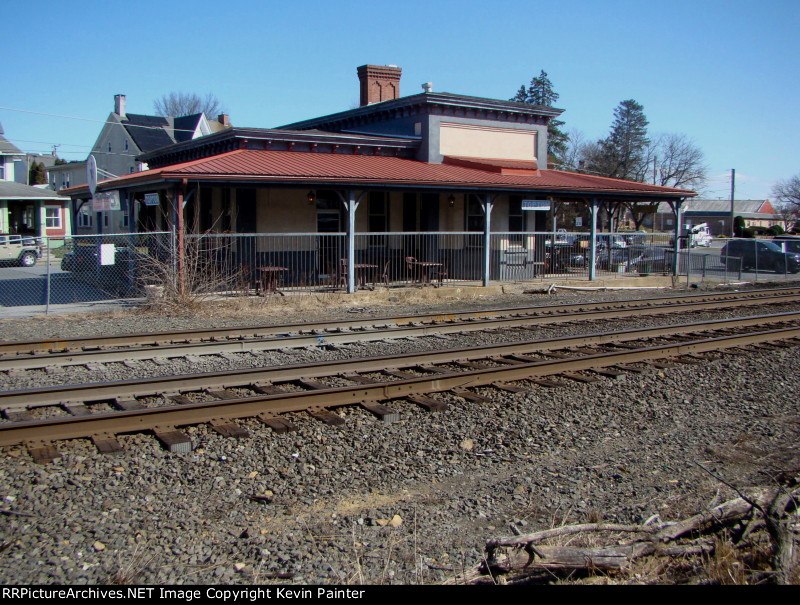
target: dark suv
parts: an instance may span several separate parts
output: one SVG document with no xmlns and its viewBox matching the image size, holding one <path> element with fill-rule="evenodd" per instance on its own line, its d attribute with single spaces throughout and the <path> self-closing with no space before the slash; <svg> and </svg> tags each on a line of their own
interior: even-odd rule
<svg viewBox="0 0 800 605">
<path fill-rule="evenodd" d="M 728 270 L 737 270 L 741 266 L 742 270 L 754 269 L 758 270 L 772 270 L 779 273 L 800 273 L 800 253 L 792 252 L 784 252 L 779 245 L 770 241 L 754 240 L 734 240 L 727 243 L 721 250 L 721 260 L 727 266 Z"/>
<path fill-rule="evenodd" d="M 783 250 L 790 253 L 800 253 L 800 236 L 783 235 L 774 237 L 772 241 Z"/>
</svg>

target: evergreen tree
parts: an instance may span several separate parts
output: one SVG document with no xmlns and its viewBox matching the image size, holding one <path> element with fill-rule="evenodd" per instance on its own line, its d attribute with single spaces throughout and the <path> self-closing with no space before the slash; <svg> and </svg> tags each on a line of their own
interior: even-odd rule
<svg viewBox="0 0 800 605">
<path fill-rule="evenodd" d="M 610 135 L 605 139 L 598 142 L 598 153 L 591 160 L 591 170 L 605 176 L 622 179 L 644 181 L 646 166 L 646 152 L 649 142 L 647 135 L 647 127 L 649 123 L 644 113 L 642 105 L 630 99 L 621 102 L 614 111 L 615 120 L 612 125 Z"/>
<path fill-rule="evenodd" d="M 528 88 L 521 86 L 515 97 L 509 100 L 535 105 L 553 107 L 560 95 L 555 92 L 546 72 L 542 70 L 539 76 L 532 78 Z M 548 151 L 549 161 L 559 164 L 563 163 L 567 150 L 568 135 L 561 130 L 565 122 L 551 117 L 548 123 Z"/>
<path fill-rule="evenodd" d="M 46 169 L 44 163 L 38 163 L 34 161 L 31 164 L 29 171 L 29 185 L 47 184 Z"/>
</svg>

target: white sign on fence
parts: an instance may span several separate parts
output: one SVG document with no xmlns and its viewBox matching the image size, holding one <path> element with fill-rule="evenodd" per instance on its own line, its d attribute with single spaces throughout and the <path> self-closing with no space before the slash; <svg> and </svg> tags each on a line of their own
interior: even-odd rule
<svg viewBox="0 0 800 605">
<path fill-rule="evenodd" d="M 539 211 L 547 211 L 551 209 L 551 205 L 549 200 L 522 200 L 522 210 Z"/>
<path fill-rule="evenodd" d="M 115 265 L 115 244 L 100 244 L 100 265 L 106 266 L 107 265 Z"/>
</svg>

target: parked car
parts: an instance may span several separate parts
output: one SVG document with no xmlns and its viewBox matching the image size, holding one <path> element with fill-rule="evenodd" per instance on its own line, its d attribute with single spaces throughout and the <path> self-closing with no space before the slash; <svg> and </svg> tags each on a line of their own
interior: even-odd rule
<svg viewBox="0 0 800 605">
<path fill-rule="evenodd" d="M 800 272 L 800 253 L 792 252 L 785 252 L 777 244 L 770 241 L 756 240 L 734 240 L 727 243 L 721 250 L 721 259 L 729 270 L 737 270 L 741 264 L 741 270 L 757 269 L 755 270 L 771 270 L 779 273 L 788 272 L 793 274 Z"/>
<path fill-rule="evenodd" d="M 632 256 L 626 265 L 626 271 L 631 272 L 637 272 L 641 274 L 656 273 L 670 273 L 673 269 L 674 250 L 662 247 L 648 247 L 640 251 L 636 256 Z"/>
<path fill-rule="evenodd" d="M 800 236 L 782 235 L 773 238 L 772 242 L 779 246 L 784 252 L 800 253 Z"/>
<path fill-rule="evenodd" d="M 0 234 L 0 262 L 5 264 L 10 263 L 25 267 L 29 267 L 34 266 L 42 254 L 42 250 L 41 243 L 36 238 L 18 235 L 4 234 Z"/>
<path fill-rule="evenodd" d="M 61 268 L 63 271 L 76 272 L 92 272 L 109 267 L 113 268 L 122 266 L 129 261 L 134 260 L 136 252 L 130 248 L 124 247 L 114 247 L 114 260 L 113 264 L 105 265 L 101 265 L 101 253 L 99 244 L 92 244 L 90 245 L 78 245 L 64 255 L 61 262 Z"/>
<path fill-rule="evenodd" d="M 581 252 L 576 250 L 572 244 L 566 242 L 561 244 L 557 242 L 555 246 L 546 245 L 546 255 L 549 271 L 555 273 L 564 272 L 569 268 L 577 268 L 584 267 L 586 263 L 586 258 Z"/>
</svg>

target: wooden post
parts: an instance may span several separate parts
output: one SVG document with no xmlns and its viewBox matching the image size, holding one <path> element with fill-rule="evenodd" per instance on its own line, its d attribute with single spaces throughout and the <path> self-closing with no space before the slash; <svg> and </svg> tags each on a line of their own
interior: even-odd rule
<svg viewBox="0 0 800 605">
<path fill-rule="evenodd" d="M 176 202 L 176 221 L 178 264 L 177 268 L 178 290 L 180 296 L 184 297 L 186 284 L 185 275 L 185 232 L 183 207 L 184 203 L 184 195 L 187 182 L 187 179 L 183 179 L 180 184 L 176 186 L 176 194 L 175 198 Z"/>
</svg>

